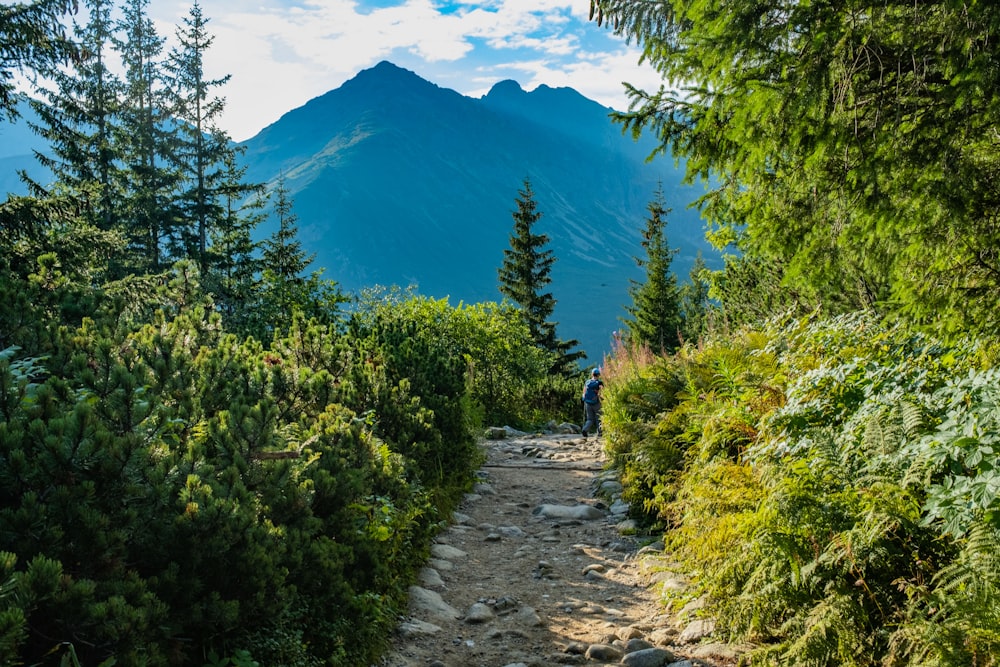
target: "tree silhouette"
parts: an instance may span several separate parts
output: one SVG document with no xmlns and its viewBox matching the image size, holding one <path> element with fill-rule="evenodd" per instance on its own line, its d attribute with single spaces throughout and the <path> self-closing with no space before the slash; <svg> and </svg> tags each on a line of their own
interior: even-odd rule
<svg viewBox="0 0 1000 667">
<path fill-rule="evenodd" d="M 517 209 L 512 213 L 514 224 L 510 240 L 510 248 L 504 250 L 504 261 L 498 272 L 500 293 L 517 304 L 536 345 L 558 356 L 552 369 L 561 372 L 570 372 L 572 363 L 584 356 L 582 352 L 568 352 L 579 343 L 575 340 L 563 341 L 558 339 L 556 332 L 557 323 L 549 319 L 554 312 L 556 301 L 552 293 L 543 291 L 551 282 L 551 269 L 556 259 L 552 250 L 546 247 L 550 240 L 548 235 L 536 233 L 534 229 L 540 217 L 529 178 L 525 179 L 516 201 Z"/>
<path fill-rule="evenodd" d="M 649 214 L 641 243 L 646 252 L 646 258 L 635 258 L 638 265 L 645 269 L 645 282 L 632 281 L 629 290 L 633 303 L 625 308 L 632 318 L 625 320 L 632 341 L 648 345 L 656 351 L 673 352 L 679 345 L 679 332 L 681 328 L 680 294 L 676 278 L 671 270 L 672 260 L 677 251 L 670 248 L 665 231 L 669 210 L 666 206 L 661 185 L 656 191 L 654 199 L 648 205 Z"/>
</svg>

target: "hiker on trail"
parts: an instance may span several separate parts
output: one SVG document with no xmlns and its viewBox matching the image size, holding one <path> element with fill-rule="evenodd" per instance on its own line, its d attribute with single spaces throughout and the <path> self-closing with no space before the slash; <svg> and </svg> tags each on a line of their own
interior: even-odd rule
<svg viewBox="0 0 1000 667">
<path fill-rule="evenodd" d="M 582 429 L 582 434 L 584 438 L 588 438 L 588 430 L 592 427 L 599 436 L 602 432 L 600 423 L 601 411 L 601 392 L 603 384 L 600 378 L 601 373 L 600 368 L 594 368 L 591 373 L 591 377 L 585 383 L 583 391 L 582 400 L 584 408 L 585 420 Z"/>
</svg>

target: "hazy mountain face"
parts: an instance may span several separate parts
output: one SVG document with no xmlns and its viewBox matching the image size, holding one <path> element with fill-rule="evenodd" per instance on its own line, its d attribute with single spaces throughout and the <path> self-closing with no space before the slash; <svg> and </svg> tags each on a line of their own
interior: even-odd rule
<svg viewBox="0 0 1000 667">
<path fill-rule="evenodd" d="M 570 89 L 541 86 L 528 94 L 514 81 L 499 82 L 484 98 L 474 99 L 435 85 L 385 61 L 287 114 L 243 144 L 248 181 L 272 183 L 282 175 L 294 204 L 304 248 L 316 254 L 314 265 L 351 292 L 376 284 L 416 285 L 421 293 L 453 302 L 500 301 L 496 277 L 512 228 L 516 197 L 526 177 L 530 180 L 541 217 L 537 231 L 548 234 L 557 259 L 550 288 L 558 303 L 555 316 L 562 339 L 578 339 L 592 362 L 599 362 L 624 314 L 629 280 L 643 277 L 633 258 L 643 255 L 639 234 L 659 183 L 671 212 L 667 232 L 671 245 L 679 250 L 672 269 L 684 281 L 698 248 L 715 265 L 697 213 L 687 208 L 701 190 L 681 185 L 682 170 L 664 156 L 646 162 L 655 145 L 651 140 L 635 141 L 608 118 L 610 110 Z M 23 121 L 0 124 L 0 193 L 24 191 L 15 174 L 17 168 L 38 169 L 30 151 L 44 147 Z M 266 224 L 258 231 L 261 239 L 273 231 Z"/>
<path fill-rule="evenodd" d="M 374 284 L 416 285 L 422 294 L 468 302 L 501 299 L 495 283 L 504 248 L 508 248 L 516 196 L 529 177 L 542 218 L 537 229 L 549 235 L 557 259 L 550 288 L 558 302 L 555 316 L 562 339 L 578 338 L 592 361 L 600 361 L 627 303 L 629 279 L 642 277 L 633 257 L 643 255 L 639 235 L 658 184 L 662 183 L 671 212 L 667 238 L 679 251 L 672 268 L 684 281 L 697 250 L 702 249 L 710 263 L 714 255 L 706 243 L 698 214 L 686 208 L 700 192 L 681 184 L 682 172 L 669 158 L 645 162 L 655 144 L 635 141 L 609 120 L 609 110 L 571 90 L 540 87 L 528 94 L 515 81 L 500 82 L 482 99 L 473 99 L 425 81 L 413 73 L 384 62 L 286 115 L 244 144 L 249 179 L 268 182 L 281 173 L 294 200 L 304 246 L 316 254 L 316 264 L 350 291 Z"/>
</svg>

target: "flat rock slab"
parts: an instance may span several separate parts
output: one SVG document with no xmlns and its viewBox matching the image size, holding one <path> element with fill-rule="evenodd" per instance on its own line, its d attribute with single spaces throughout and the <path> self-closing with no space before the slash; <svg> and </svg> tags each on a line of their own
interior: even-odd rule
<svg viewBox="0 0 1000 667">
<path fill-rule="evenodd" d="M 454 619 L 461 618 L 462 614 L 456 609 L 444 601 L 439 593 L 417 586 L 410 586 L 409 591 L 410 612 L 415 616 L 429 616 L 442 619 Z"/>
<path fill-rule="evenodd" d="M 423 567 L 418 574 L 418 579 L 421 585 L 426 588 L 441 588 L 445 585 L 438 571 L 430 567 Z"/>
<path fill-rule="evenodd" d="M 600 519 L 605 516 L 603 512 L 595 507 L 585 504 L 580 504 L 571 506 L 563 505 L 544 504 L 537 507 L 532 511 L 534 515 L 552 519 L 571 519 L 585 521 Z"/>
<path fill-rule="evenodd" d="M 435 544 L 431 546 L 431 555 L 435 558 L 445 560 L 458 560 L 467 557 L 467 553 L 457 548 L 444 544 Z"/>
<path fill-rule="evenodd" d="M 402 636 L 408 638 L 417 638 L 417 637 L 434 635 L 443 631 L 440 626 L 427 622 L 413 619 L 400 623 L 399 631 Z"/>
</svg>

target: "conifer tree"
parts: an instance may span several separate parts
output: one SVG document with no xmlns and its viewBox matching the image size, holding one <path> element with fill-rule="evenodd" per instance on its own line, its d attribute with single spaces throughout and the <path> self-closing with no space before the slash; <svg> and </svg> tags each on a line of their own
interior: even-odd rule
<svg viewBox="0 0 1000 667">
<path fill-rule="evenodd" d="M 699 249 L 689 274 L 689 281 L 680 287 L 681 327 L 684 339 L 695 342 L 705 333 L 708 326 L 708 317 L 710 312 L 708 270 L 702 254 Z"/>
<path fill-rule="evenodd" d="M 575 340 L 563 341 L 558 339 L 556 333 L 556 323 L 549 320 L 554 311 L 556 302 L 552 292 L 542 292 L 551 282 L 551 268 L 555 261 L 554 251 L 546 247 L 550 240 L 548 235 L 535 233 L 534 228 L 541 217 L 529 179 L 525 179 L 516 201 L 517 210 L 512 213 L 514 221 L 513 232 L 510 237 L 510 248 L 504 250 L 504 261 L 498 272 L 500 293 L 517 304 L 536 345 L 556 355 L 558 360 L 553 370 L 569 372 L 572 362 L 583 357 L 583 352 L 568 352 L 579 343 Z"/>
<path fill-rule="evenodd" d="M 676 279 L 671 270 L 672 260 L 677 251 L 669 247 L 665 231 L 669 210 L 666 206 L 661 184 L 657 189 L 654 199 L 648 206 L 649 214 L 641 243 L 646 252 L 646 258 L 635 258 L 637 264 L 645 269 L 645 280 L 641 282 L 632 280 L 629 290 L 633 305 L 625 307 L 631 319 L 624 319 L 632 341 L 650 346 L 656 351 L 673 352 L 679 345 L 679 332 L 681 328 L 680 294 Z"/>
<path fill-rule="evenodd" d="M 174 154 L 185 179 L 180 205 L 189 224 L 173 241 L 174 254 L 196 260 L 203 275 L 209 274 L 208 243 L 211 229 L 225 214 L 219 196 L 226 173 L 225 161 L 234 149 L 228 135 L 215 124 L 225 108 L 225 99 L 214 95 L 213 91 L 228 82 L 230 75 L 215 79 L 206 78 L 204 59 L 215 38 L 207 32 L 208 19 L 204 17 L 200 4 L 196 0 L 176 33 L 178 45 L 169 52 L 166 68 L 169 73 L 173 115 L 181 124 L 181 139 Z"/>
<path fill-rule="evenodd" d="M 256 255 L 260 244 L 254 241 L 252 232 L 265 218 L 264 208 L 266 203 L 262 185 L 256 190 L 257 196 L 246 199 L 248 186 L 242 182 L 246 167 L 237 164 L 235 151 L 225 159 L 226 177 L 221 191 L 225 214 L 213 230 L 209 250 L 214 271 L 207 279 L 209 290 L 215 295 L 218 306 L 234 330 L 245 332 L 248 321 L 254 318 L 253 313 L 258 307 L 259 276 L 262 262 Z"/>
<path fill-rule="evenodd" d="M 287 328 L 296 313 L 326 324 L 334 322 L 339 315 L 339 305 L 347 300 L 334 281 L 322 278 L 322 268 L 306 274 L 315 256 L 307 254 L 298 238 L 297 216 L 293 213 L 293 202 L 289 195 L 283 175 L 278 180 L 272 194 L 274 198 L 273 213 L 279 225 L 273 235 L 262 243 L 262 305 L 257 310 L 258 323 L 254 331 L 255 335 L 264 338 L 276 329 Z"/>
<path fill-rule="evenodd" d="M 307 255 L 298 239 L 297 216 L 293 211 L 293 203 L 289 195 L 283 175 L 278 180 L 273 192 L 275 199 L 273 208 L 278 227 L 274 234 L 263 243 L 263 260 L 264 270 L 273 275 L 275 282 L 290 285 L 301 284 L 302 275 L 313 260 L 313 256 Z"/>
<path fill-rule="evenodd" d="M 0 113 L 12 121 L 16 116 L 17 95 L 14 80 L 15 71 L 33 77 L 39 73 L 46 74 L 79 54 L 75 45 L 66 33 L 62 19 L 63 15 L 77 9 L 77 0 L 37 0 L 27 3 L 0 4 Z"/>
<path fill-rule="evenodd" d="M 743 267 L 782 276 L 776 287 L 822 302 L 825 312 L 873 308 L 954 335 L 996 331 L 999 322 L 1000 236 L 997 231 L 1000 114 L 996 38 L 1000 4 L 993 2 L 760 3 L 755 0 L 645 2 L 638 0 L 591 0 L 591 13 L 599 22 L 642 47 L 645 59 L 662 75 L 662 85 L 648 92 L 627 85 L 630 112 L 616 115 L 634 135 L 646 131 L 657 138 L 659 149 L 683 161 L 689 178 L 711 181 L 711 191 L 698 202 L 708 222 L 753 259 Z"/>
<path fill-rule="evenodd" d="M 88 0 L 85 4 L 89 11 L 86 25 L 74 21 L 74 36 L 86 56 L 75 60 L 71 68 L 51 72 L 54 88 L 46 91 L 43 100 L 32 100 L 32 106 L 41 120 L 31 127 L 49 143 L 49 154 L 35 153 L 41 164 L 53 172 L 60 188 L 78 203 L 82 220 L 104 231 L 117 229 L 122 198 L 118 189 L 120 165 L 116 161 L 117 154 L 114 144 L 114 128 L 120 113 L 118 98 L 122 83 L 108 68 L 113 25 L 110 15 L 112 4 L 106 0 Z M 51 193 L 22 174 L 33 193 L 42 197 Z"/>
<path fill-rule="evenodd" d="M 125 168 L 122 172 L 123 186 L 129 196 L 123 214 L 123 227 L 130 247 L 132 269 L 139 273 L 160 272 L 169 259 L 163 251 L 163 245 L 181 218 L 173 196 L 181 175 L 173 163 L 172 150 L 177 141 L 178 126 L 171 119 L 165 108 L 164 72 L 161 58 L 164 42 L 147 14 L 148 0 L 127 0 L 122 7 L 123 18 L 117 24 L 119 33 L 114 42 L 125 69 L 121 116 L 115 130 L 116 140 Z"/>
</svg>

